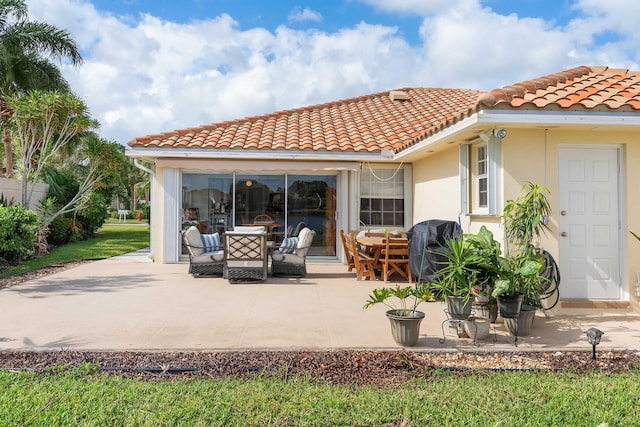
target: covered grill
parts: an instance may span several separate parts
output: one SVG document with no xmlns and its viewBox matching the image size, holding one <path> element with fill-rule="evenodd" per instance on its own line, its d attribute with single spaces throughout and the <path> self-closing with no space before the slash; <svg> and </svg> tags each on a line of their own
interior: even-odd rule
<svg viewBox="0 0 640 427">
<path fill-rule="evenodd" d="M 462 230 L 459 224 L 454 221 L 438 220 L 428 220 L 414 225 L 408 232 L 409 256 L 409 265 L 412 273 L 416 279 L 416 283 L 427 282 L 437 279 L 442 262 L 447 260 L 445 254 L 447 240 L 453 238 L 461 238 L 462 234 Z"/>
</svg>

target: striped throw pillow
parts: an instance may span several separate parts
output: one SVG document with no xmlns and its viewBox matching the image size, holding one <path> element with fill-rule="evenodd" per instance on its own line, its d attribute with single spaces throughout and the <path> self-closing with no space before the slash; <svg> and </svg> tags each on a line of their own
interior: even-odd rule
<svg viewBox="0 0 640 427">
<path fill-rule="evenodd" d="M 215 233 L 211 234 L 201 234 L 202 243 L 204 248 L 204 252 L 212 252 L 220 250 L 221 248 L 219 233 Z"/>
<path fill-rule="evenodd" d="M 290 237 L 288 238 L 284 238 L 279 248 L 279 252 L 282 253 L 287 254 L 293 254 L 297 246 L 298 241 L 298 237 Z"/>
</svg>

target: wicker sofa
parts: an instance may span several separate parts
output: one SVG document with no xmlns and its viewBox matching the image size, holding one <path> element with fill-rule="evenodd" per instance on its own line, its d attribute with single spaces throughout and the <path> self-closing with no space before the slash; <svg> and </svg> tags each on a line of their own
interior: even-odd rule
<svg viewBox="0 0 640 427">
<path fill-rule="evenodd" d="M 204 239 L 196 226 L 191 226 L 182 232 L 183 242 L 189 254 L 189 273 L 195 276 L 222 276 L 224 264 L 224 252 L 218 238 L 218 244 L 212 243 L 205 244 L 205 241 L 215 242 L 214 235 L 210 235 L 206 235 Z M 208 237 L 211 236 L 211 241 Z"/>
<path fill-rule="evenodd" d="M 282 276 L 303 277 L 307 275 L 306 262 L 306 258 L 308 251 L 311 246 L 315 232 L 307 227 L 300 231 L 294 246 L 289 246 L 290 242 L 286 238 L 282 243 L 279 249 L 272 254 L 272 258 L 271 271 L 273 276 Z"/>
<path fill-rule="evenodd" d="M 246 227 L 235 227 L 234 230 L 225 232 L 223 241 L 224 257 L 224 262 L 223 275 L 229 282 L 234 283 L 265 280 L 267 277 L 267 262 L 268 256 L 266 240 L 267 236 L 266 230 L 264 226 Z"/>
</svg>

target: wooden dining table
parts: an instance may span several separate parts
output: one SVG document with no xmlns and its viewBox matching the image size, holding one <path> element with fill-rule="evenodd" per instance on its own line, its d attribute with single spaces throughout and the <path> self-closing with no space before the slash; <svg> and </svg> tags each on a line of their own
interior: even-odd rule
<svg viewBox="0 0 640 427">
<path fill-rule="evenodd" d="M 377 236 L 362 236 L 356 238 L 357 243 L 364 248 L 364 252 L 368 254 L 374 258 L 374 266 L 376 270 L 383 270 L 382 252 L 386 247 L 386 238 Z M 390 247 L 403 248 L 408 248 L 408 238 L 395 238 L 393 244 L 390 244 Z"/>
</svg>

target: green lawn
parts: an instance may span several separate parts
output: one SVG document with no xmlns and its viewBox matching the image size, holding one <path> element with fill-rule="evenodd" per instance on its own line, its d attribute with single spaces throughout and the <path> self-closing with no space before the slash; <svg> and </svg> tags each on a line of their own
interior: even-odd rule
<svg viewBox="0 0 640 427">
<path fill-rule="evenodd" d="M 137 222 L 134 224 L 128 225 L 106 225 L 99 230 L 96 237 L 88 240 L 69 244 L 55 248 L 46 255 L 41 257 L 7 269 L 0 272 L 0 277 L 6 277 L 22 273 L 46 266 L 65 263 L 70 261 L 88 259 L 101 259 L 108 258 L 148 247 L 150 243 L 149 226 Z"/>
<path fill-rule="evenodd" d="M 594 372 L 585 374 L 534 372 L 484 372 L 462 376 L 446 371 L 433 371 L 428 377 L 398 386 L 337 386 L 299 377 L 290 377 L 286 379 L 262 378 L 248 380 L 178 379 L 170 381 L 153 381 L 108 376 L 95 372 L 89 364 L 75 369 L 49 374 L 0 371 L 0 417 L 3 425 L 162 426 L 507 426 L 595 426 L 605 423 L 610 427 L 640 425 L 640 412 L 637 408 L 640 391 L 640 372 L 632 371 L 621 374 Z"/>
</svg>

